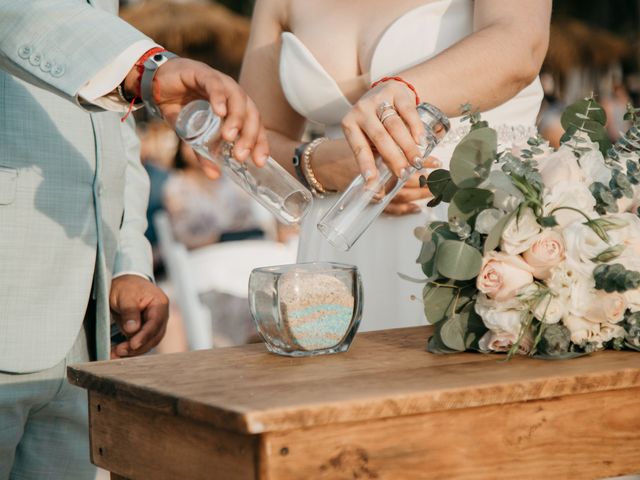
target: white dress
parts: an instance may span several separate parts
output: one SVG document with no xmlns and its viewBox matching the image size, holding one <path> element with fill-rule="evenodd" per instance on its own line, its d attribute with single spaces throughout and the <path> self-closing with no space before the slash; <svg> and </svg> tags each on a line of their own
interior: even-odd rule
<svg viewBox="0 0 640 480">
<path fill-rule="evenodd" d="M 373 330 L 426 324 L 421 301 L 422 286 L 402 279 L 398 276 L 398 272 L 418 278 L 424 277 L 416 261 L 421 244 L 413 235 L 413 230 L 431 220 L 446 218 L 446 206 L 434 209 L 427 208 L 425 203 L 421 213 L 402 217 L 382 216 L 374 222 L 349 252 L 342 252 L 332 247 L 317 230 L 317 223 L 336 198 L 315 199 L 313 208 L 302 224 L 298 261 L 332 261 L 357 265 L 362 275 L 364 286 L 364 315 L 360 330 Z M 406 13 L 394 21 L 382 35 L 375 49 L 370 69 L 372 81 L 394 74 L 427 60 L 473 32 L 473 0 L 433 0 Z M 327 137 L 341 138 L 340 120 L 352 108 L 334 80 L 299 39 L 291 33 L 283 33 L 280 63 L 280 79 L 285 96 L 292 107 L 307 119 L 325 125 Z M 541 83 L 537 79 L 510 101 L 482 115 L 498 131 L 501 144 L 520 142 L 536 135 L 535 124 L 543 95 Z M 433 154 L 440 159 L 446 168 L 455 145 L 468 129 L 459 119 L 452 119 L 450 132 Z M 456 84 L 452 78 L 452 89 Z"/>
</svg>

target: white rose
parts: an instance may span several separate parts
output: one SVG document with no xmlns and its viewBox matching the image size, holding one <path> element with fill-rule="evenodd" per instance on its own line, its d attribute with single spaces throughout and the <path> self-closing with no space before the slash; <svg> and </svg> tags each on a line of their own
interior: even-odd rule
<svg viewBox="0 0 640 480">
<path fill-rule="evenodd" d="M 533 277 L 530 266 L 519 256 L 513 256 L 498 252 L 493 251 L 486 255 L 483 259 L 481 271 L 476 281 L 478 290 L 485 294 L 489 297 L 499 301 L 509 300 L 516 296 L 522 289 L 533 283 Z"/>
<path fill-rule="evenodd" d="M 599 337 L 599 345 L 602 346 L 602 343 L 608 342 L 616 338 L 625 337 L 626 333 L 624 328 L 619 325 L 611 324 L 605 324 L 601 326 Z"/>
<path fill-rule="evenodd" d="M 623 245 L 625 248 L 621 255 L 613 261 L 616 263 L 620 263 L 624 265 L 626 269 L 640 271 L 640 219 L 637 215 L 630 213 L 622 213 L 608 216 L 606 218 L 619 221 L 627 225 L 623 228 L 611 230 L 608 233 L 611 239 L 612 245 Z"/>
<path fill-rule="evenodd" d="M 519 217 L 515 215 L 508 221 L 502 234 L 500 247 L 502 251 L 510 255 L 517 255 L 527 250 L 535 240 L 541 228 L 534 213 L 530 208 L 526 208 Z"/>
<path fill-rule="evenodd" d="M 602 324 L 609 323 L 617 323 L 623 320 L 627 305 L 626 300 L 624 296 L 617 292 L 607 293 L 595 290 L 591 292 L 590 301 L 584 308 L 584 318 L 589 321 Z"/>
<path fill-rule="evenodd" d="M 568 298 L 564 296 L 549 294 L 540 301 L 534 310 L 534 315 L 537 320 L 547 324 L 554 324 L 559 322 L 568 312 Z"/>
<path fill-rule="evenodd" d="M 569 330 L 571 334 L 571 339 L 572 343 L 581 344 L 584 342 L 591 342 L 596 340 L 600 333 L 600 324 L 591 322 L 583 318 L 573 315 L 569 315 L 564 318 L 563 323 Z"/>
<path fill-rule="evenodd" d="M 596 264 L 590 261 L 611 246 L 604 241 L 589 227 L 578 221 L 565 228 L 562 232 L 564 240 L 566 261 L 568 270 L 578 272 L 583 276 L 591 277 Z"/>
<path fill-rule="evenodd" d="M 500 210 L 493 208 L 483 210 L 477 217 L 475 224 L 475 231 L 482 234 L 489 234 L 498 222 L 504 217 L 505 213 Z"/>
<path fill-rule="evenodd" d="M 548 229 L 544 229 L 536 238 L 529 248 L 523 255 L 524 260 L 533 268 L 533 274 L 535 278 L 544 280 L 550 276 L 552 268 L 556 266 L 564 260 L 565 256 L 564 240 L 558 232 Z"/>
<path fill-rule="evenodd" d="M 627 304 L 627 308 L 633 313 L 640 311 L 640 289 L 632 289 L 634 290 L 629 290 L 623 293 L 625 300 Z"/>
<path fill-rule="evenodd" d="M 581 169 L 573 152 L 569 147 L 562 146 L 554 153 L 539 162 L 539 170 L 545 186 L 550 189 L 561 183 L 567 182 L 574 183 L 587 183 L 587 178 Z"/>
<path fill-rule="evenodd" d="M 480 294 L 476 300 L 475 309 L 476 313 L 482 318 L 483 322 L 487 328 L 493 331 L 497 331 L 508 332 L 517 336 L 520 332 L 523 319 L 526 312 L 526 306 L 514 298 L 505 302 L 499 302 L 492 300 L 485 295 Z"/>
<path fill-rule="evenodd" d="M 590 150 L 581 156 L 579 162 L 581 168 L 585 175 L 590 180 L 586 183 L 590 184 L 595 182 L 599 182 L 605 185 L 608 185 L 612 176 L 611 168 L 607 167 L 603 156 L 596 145 L 595 150 Z"/>
<path fill-rule="evenodd" d="M 576 211 L 565 209 L 567 207 L 583 212 L 588 218 L 594 218 L 598 216 L 594 209 L 595 209 L 596 202 L 588 187 L 584 183 L 564 182 L 559 182 L 550 189 L 545 190 L 544 199 L 544 209 L 545 215 L 554 215 L 560 227 L 565 227 L 571 223 L 578 221 L 584 221 L 585 217 Z"/>
</svg>

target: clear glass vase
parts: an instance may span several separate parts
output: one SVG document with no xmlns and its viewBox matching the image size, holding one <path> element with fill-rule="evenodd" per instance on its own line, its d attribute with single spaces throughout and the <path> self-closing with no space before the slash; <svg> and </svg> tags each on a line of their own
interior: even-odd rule
<svg viewBox="0 0 640 480">
<path fill-rule="evenodd" d="M 396 177 L 378 155 L 376 162 L 378 175 L 374 180 L 367 182 L 361 174 L 355 179 L 332 207 L 327 211 L 318 224 L 318 229 L 333 246 L 341 250 L 346 251 L 350 249 L 371 224 L 383 211 L 403 186 L 418 169 L 414 167 L 407 168 L 401 178 Z M 437 108 L 429 104 L 422 104 L 417 107 L 417 111 L 425 127 L 425 136 L 420 146 L 424 158 L 428 157 L 431 152 L 448 131 L 450 127 L 447 117 Z"/>
<path fill-rule="evenodd" d="M 360 276 L 355 266 L 330 263 L 308 263 L 291 265 L 257 268 L 252 272 L 249 282 L 249 296 L 250 310 L 257 329 L 269 351 L 285 356 L 310 356 L 348 351 L 361 320 L 363 296 Z"/>
<path fill-rule="evenodd" d="M 232 144 L 223 140 L 220 134 L 222 121 L 212 110 L 208 102 L 203 100 L 196 100 L 185 106 L 178 115 L 175 128 L 178 135 L 199 154 L 213 162 L 238 185 L 285 224 L 298 224 L 308 212 L 312 203 L 312 194 L 270 156 L 263 167 L 258 167 L 250 160 L 239 162 L 232 155 Z"/>
</svg>

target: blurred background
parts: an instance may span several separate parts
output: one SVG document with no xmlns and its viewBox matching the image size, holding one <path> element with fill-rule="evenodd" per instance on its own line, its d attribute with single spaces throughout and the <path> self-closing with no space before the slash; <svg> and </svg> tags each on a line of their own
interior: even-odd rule
<svg viewBox="0 0 640 480">
<path fill-rule="evenodd" d="M 150 175 L 152 186 L 147 234 L 153 245 L 157 279 L 173 301 L 168 335 L 158 351 L 167 352 L 241 344 L 257 340 L 250 320 L 246 295 L 248 275 L 253 267 L 295 262 L 296 231 L 276 224 L 270 215 L 248 199 L 239 188 L 223 179 L 214 182 L 202 176 L 189 149 L 182 148 L 172 130 L 162 123 L 150 121 L 142 114 L 138 119 L 143 161 Z M 540 133 L 556 147 L 562 134 L 560 115 L 566 105 L 593 92 L 609 113 L 609 134 L 613 141 L 628 128 L 622 120 L 628 102 L 640 106 L 640 0 L 555 0 L 549 51 L 541 75 L 545 91 L 545 100 L 539 119 Z M 234 77 L 238 75 L 248 37 L 253 0 L 121 0 L 121 16 L 172 52 L 202 61 Z"/>
</svg>

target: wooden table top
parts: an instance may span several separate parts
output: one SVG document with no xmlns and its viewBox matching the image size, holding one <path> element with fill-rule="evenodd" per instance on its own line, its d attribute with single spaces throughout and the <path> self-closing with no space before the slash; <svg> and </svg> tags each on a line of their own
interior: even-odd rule
<svg viewBox="0 0 640 480">
<path fill-rule="evenodd" d="M 546 361 L 520 357 L 504 363 L 504 356 L 469 353 L 442 356 L 426 353 L 425 346 L 429 331 L 427 326 L 358 334 L 348 353 L 307 358 L 290 358 L 268 353 L 262 344 L 76 365 L 68 368 L 68 379 L 76 385 L 153 409 L 211 424 L 216 427 L 243 433 L 254 434 L 345 422 L 362 421 L 452 409 L 544 399 L 567 395 L 628 388 L 640 386 L 640 353 L 607 351 L 576 359 L 561 361 Z"/>
</svg>

